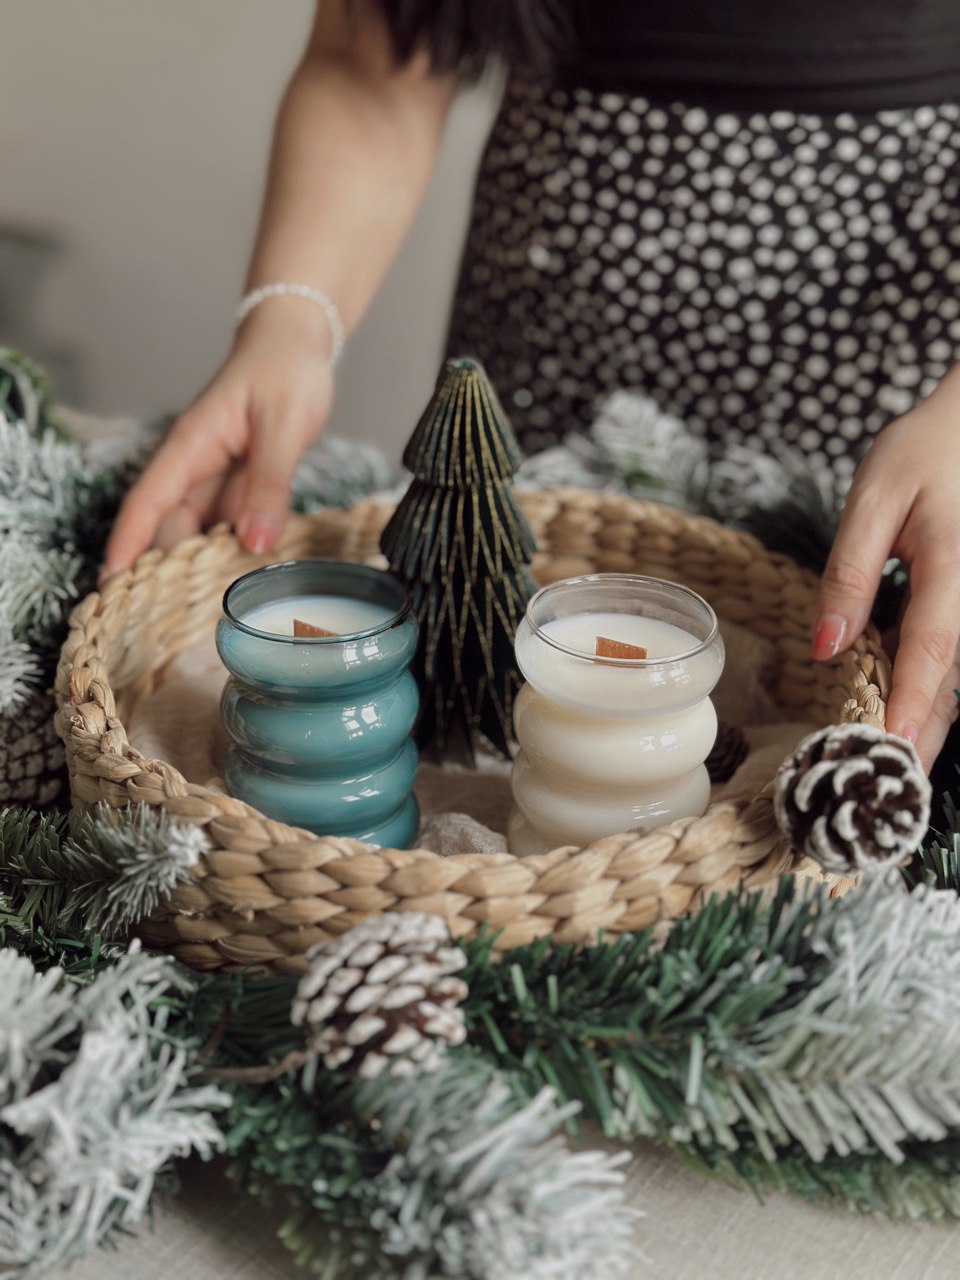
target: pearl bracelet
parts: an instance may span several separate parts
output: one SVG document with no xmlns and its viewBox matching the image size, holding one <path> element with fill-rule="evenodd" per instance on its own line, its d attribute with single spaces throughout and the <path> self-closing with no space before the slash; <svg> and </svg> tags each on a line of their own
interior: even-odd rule
<svg viewBox="0 0 960 1280">
<path fill-rule="evenodd" d="M 239 326 L 256 306 L 269 298 L 291 295 L 307 299 L 320 307 L 327 319 L 331 333 L 331 365 L 336 366 L 342 353 L 345 342 L 345 331 L 338 309 L 330 297 L 325 292 L 307 285 L 298 283 L 271 283 L 252 290 L 242 300 L 238 308 L 236 324 Z"/>
</svg>

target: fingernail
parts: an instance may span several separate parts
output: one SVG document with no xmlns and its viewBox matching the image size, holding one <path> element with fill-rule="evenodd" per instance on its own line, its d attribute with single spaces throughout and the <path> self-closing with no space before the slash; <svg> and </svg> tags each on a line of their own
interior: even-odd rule
<svg viewBox="0 0 960 1280">
<path fill-rule="evenodd" d="M 267 515 L 255 515 L 250 517 L 244 522 L 240 536 L 243 544 L 248 551 L 256 555 L 263 554 L 271 548 L 279 536 L 281 530 L 279 524 L 274 518 Z"/>
<path fill-rule="evenodd" d="M 104 564 L 100 569 L 97 580 L 97 585 L 98 589 L 102 588 L 115 573 L 108 565 Z"/>
<path fill-rule="evenodd" d="M 911 744 L 916 745 L 919 735 L 919 726 L 914 721 L 908 721 L 898 730 L 897 735 Z"/>
<path fill-rule="evenodd" d="M 836 656 L 843 644 L 847 630 L 847 621 L 843 616 L 833 613 L 828 613 L 821 616 L 815 627 L 812 649 L 814 659 L 820 660 Z"/>
</svg>

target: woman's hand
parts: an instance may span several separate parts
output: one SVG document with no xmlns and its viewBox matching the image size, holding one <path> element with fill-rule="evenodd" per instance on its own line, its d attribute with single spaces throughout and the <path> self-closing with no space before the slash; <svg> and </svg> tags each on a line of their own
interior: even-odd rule
<svg viewBox="0 0 960 1280">
<path fill-rule="evenodd" d="M 333 383 L 329 359 L 330 335 L 325 316 L 306 299 L 271 299 L 248 316 L 229 358 L 209 385 L 175 423 L 159 451 L 125 498 L 107 545 L 101 581 L 130 566 L 150 545 L 168 547 L 222 519 L 233 525 L 245 547 L 256 555 L 269 551 L 280 536 L 288 514 L 291 483 L 301 454 L 324 424 L 331 406 Z"/>
<path fill-rule="evenodd" d="M 957 364 L 925 401 L 886 428 L 879 436 L 860 465 L 845 506 L 837 537 L 824 573 L 813 643 L 813 657 L 824 660 L 845 649 L 865 628 L 885 564 L 890 557 L 900 558 L 910 566 L 910 599 L 902 620 L 886 721 L 889 730 L 915 743 L 926 769 L 931 768 L 958 710 L 960 615 L 960 368 Z"/>
</svg>

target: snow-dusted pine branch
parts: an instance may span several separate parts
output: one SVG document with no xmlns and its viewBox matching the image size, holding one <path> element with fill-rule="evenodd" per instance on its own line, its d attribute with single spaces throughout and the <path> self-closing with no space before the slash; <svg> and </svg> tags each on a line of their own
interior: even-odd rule
<svg viewBox="0 0 960 1280">
<path fill-rule="evenodd" d="M 80 988 L 57 969 L 35 975 L 28 960 L 0 950 L 0 1000 L 12 1002 L 5 1014 L 0 1008 L 0 1052 L 4 1066 L 0 1104 L 0 1272 L 14 1280 L 53 1275 L 79 1255 L 141 1221 L 155 1184 L 176 1157 L 194 1151 L 206 1157 L 223 1144 L 215 1116 L 228 1100 L 218 1088 L 192 1080 L 197 1046 L 167 1028 L 171 1005 L 184 991 L 174 962 L 133 952 Z"/>
</svg>

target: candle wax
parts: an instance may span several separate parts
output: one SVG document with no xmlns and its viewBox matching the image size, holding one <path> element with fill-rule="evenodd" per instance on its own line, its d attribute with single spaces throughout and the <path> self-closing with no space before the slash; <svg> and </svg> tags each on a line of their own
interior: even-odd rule
<svg viewBox="0 0 960 1280">
<path fill-rule="evenodd" d="M 597 636 L 647 648 L 647 660 L 657 660 L 688 652 L 698 647 L 699 641 L 690 632 L 663 620 L 636 615 L 614 612 L 569 615 L 553 619 L 541 627 L 542 632 L 553 641 L 595 657 Z"/>
<path fill-rule="evenodd" d="M 380 605 L 343 596 L 318 594 L 314 595 L 283 598 L 258 607 L 244 614 L 241 620 L 245 625 L 267 633 L 292 637 L 294 619 L 344 635 L 350 635 L 380 627 L 393 616 L 390 610 Z"/>
</svg>

